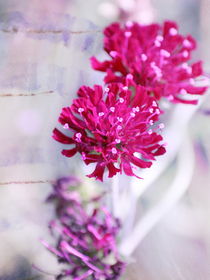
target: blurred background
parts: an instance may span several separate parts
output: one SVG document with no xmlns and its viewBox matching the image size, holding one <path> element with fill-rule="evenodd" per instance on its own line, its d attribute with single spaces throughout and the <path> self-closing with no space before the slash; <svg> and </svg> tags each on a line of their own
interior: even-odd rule
<svg viewBox="0 0 210 280">
<path fill-rule="evenodd" d="M 183 34 L 191 33 L 198 41 L 198 48 L 195 58 L 202 58 L 205 71 L 210 73 L 210 0 L 204 0 L 70 0 L 6 0 L 0 0 L 0 124 L 0 256 L 0 280 L 54 279 L 49 275 L 41 274 L 32 267 L 32 263 L 47 272 L 54 273 L 58 270 L 56 259 L 40 244 L 39 238 L 51 240 L 47 226 L 48 221 L 53 217 L 53 207 L 44 202 L 51 189 L 51 181 L 61 176 L 75 174 L 88 186 L 97 187 L 96 183 L 84 176 L 87 172 L 79 158 L 69 160 L 60 155 L 61 145 L 51 139 L 52 130 L 57 124 L 57 119 L 62 107 L 70 104 L 81 84 L 91 85 L 102 82 L 103 75 L 92 70 L 88 59 L 93 55 L 102 56 L 103 35 L 101 30 L 112 21 L 136 20 L 141 23 L 162 22 L 166 19 L 176 20 Z M 135 280 L 210 280 L 210 161 L 210 128 L 209 124 L 210 112 L 210 98 L 207 94 L 200 102 L 199 107 L 185 110 L 178 109 L 169 122 L 173 128 L 175 115 L 177 125 L 182 122 L 182 117 L 186 114 L 186 125 L 181 129 L 176 125 L 173 133 L 168 137 L 174 141 L 169 144 L 169 150 L 172 151 L 170 159 L 166 158 L 162 161 L 163 169 L 148 176 L 154 180 L 146 180 L 143 191 L 139 193 L 136 202 L 137 212 L 136 219 L 143 219 L 140 229 L 140 242 L 129 261 L 124 279 Z M 141 190 L 143 183 L 134 181 L 133 185 Z M 124 232 L 124 238 L 129 237 L 130 229 Z M 175 187 L 168 197 L 167 191 Z M 175 179 L 181 175 L 181 180 Z M 179 174 L 180 167 L 183 172 Z"/>
</svg>

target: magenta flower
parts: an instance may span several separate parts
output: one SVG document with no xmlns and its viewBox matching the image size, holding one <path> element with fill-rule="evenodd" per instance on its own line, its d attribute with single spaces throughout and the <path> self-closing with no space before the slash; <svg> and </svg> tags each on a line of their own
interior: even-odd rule
<svg viewBox="0 0 210 280">
<path fill-rule="evenodd" d="M 95 85 L 93 89 L 89 87 L 83 86 L 78 90 L 78 98 L 74 100 L 70 107 L 63 108 L 59 120 L 68 133 L 69 130 L 69 137 L 55 128 L 53 135 L 54 139 L 64 144 L 74 145 L 74 148 L 62 150 L 62 154 L 68 157 L 74 156 L 77 152 L 81 154 L 85 164 L 96 163 L 95 170 L 87 177 L 94 177 L 102 181 L 105 169 L 107 168 L 109 172 L 108 177 L 112 177 L 119 172 L 131 176 L 136 176 L 133 172 L 136 167 L 143 168 L 149 168 L 156 156 L 161 155 L 166 151 L 163 145 L 159 143 L 163 138 L 157 132 L 163 128 L 163 124 L 156 124 L 160 114 L 160 111 L 154 98 L 147 95 L 145 89 L 140 86 L 133 87 L 128 75 L 126 81 L 127 85 L 112 83 L 104 90 L 100 85 Z"/>
<path fill-rule="evenodd" d="M 184 95 L 201 95 L 206 91 L 206 87 L 195 87 L 195 79 L 203 74 L 202 65 L 201 60 L 192 64 L 188 63 L 191 58 L 191 53 L 196 47 L 196 41 L 189 35 L 184 37 L 178 33 L 178 28 L 175 22 L 166 21 L 162 26 L 158 24 L 143 25 L 133 22 L 129 22 L 122 28 L 119 23 L 113 23 L 104 30 L 104 49 L 112 59 L 100 62 L 94 57 L 91 58 L 92 67 L 98 71 L 106 72 L 105 83 L 116 82 L 120 82 L 124 83 L 127 74 L 131 74 L 136 84 L 144 86 L 150 95 L 154 95 L 158 101 L 163 96 L 174 103 L 178 102 L 192 104 L 197 104 L 197 99 L 190 100 Z"/>
<path fill-rule="evenodd" d="M 117 248 L 116 242 L 116 238 L 120 228 L 120 223 L 118 219 L 114 218 L 108 210 L 100 204 L 100 207 L 97 206 L 100 199 L 100 203 L 103 197 L 94 198 L 89 201 L 83 201 L 78 190 L 78 186 L 75 186 L 76 180 L 66 177 L 58 180 L 54 185 L 54 191 L 47 200 L 56 203 L 56 219 L 50 222 L 50 228 L 52 233 L 56 240 L 56 245 L 52 246 L 42 240 L 45 247 L 57 257 L 59 262 L 65 265 L 55 279 L 72 279 L 76 280 L 89 279 L 93 279 L 97 280 L 106 279 L 111 280 L 118 279 L 123 272 L 125 267 L 125 263 L 121 261 Z"/>
</svg>

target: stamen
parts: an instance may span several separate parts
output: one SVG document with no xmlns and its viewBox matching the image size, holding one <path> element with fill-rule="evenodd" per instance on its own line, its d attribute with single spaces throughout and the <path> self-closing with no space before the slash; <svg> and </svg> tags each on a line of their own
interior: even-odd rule
<svg viewBox="0 0 210 280">
<path fill-rule="evenodd" d="M 170 57 L 170 53 L 164 49 L 161 49 L 160 52 L 161 55 L 168 58 Z"/>
<path fill-rule="evenodd" d="M 133 75 L 131 74 L 127 74 L 126 78 L 130 80 L 133 80 Z"/>
<path fill-rule="evenodd" d="M 142 53 L 141 56 L 142 61 L 146 61 L 148 57 L 147 56 L 146 54 Z"/>
<path fill-rule="evenodd" d="M 135 117 L 135 113 L 132 112 L 130 113 L 131 117 Z"/>
<path fill-rule="evenodd" d="M 107 94 L 110 90 L 107 86 L 104 91 L 105 91 Z"/>
<path fill-rule="evenodd" d="M 149 136 L 150 135 L 154 132 L 150 129 L 148 131 Z"/>
<path fill-rule="evenodd" d="M 177 29 L 172 27 L 172 28 L 169 29 L 169 34 L 172 36 L 174 36 L 178 34 L 178 33 Z"/>
<path fill-rule="evenodd" d="M 117 154 L 117 152 L 116 148 L 112 148 L 112 152 L 113 154 Z"/>
<path fill-rule="evenodd" d="M 160 114 L 160 110 L 158 109 L 155 110 L 156 114 L 160 115 L 158 114 Z"/>
<path fill-rule="evenodd" d="M 99 114 L 99 117 L 102 117 L 104 114 L 104 112 L 99 112 L 98 116 Z"/>
<path fill-rule="evenodd" d="M 68 123 L 65 123 L 63 126 L 64 129 L 69 129 L 69 127 Z"/>
<path fill-rule="evenodd" d="M 123 98 L 119 98 L 119 102 L 122 103 L 124 102 L 124 99 Z"/>
<path fill-rule="evenodd" d="M 84 112 L 84 108 L 80 107 L 78 110 L 79 114 L 80 113 Z"/>
<path fill-rule="evenodd" d="M 115 112 L 115 107 L 110 107 L 110 111 L 113 112 Z"/>
<path fill-rule="evenodd" d="M 126 31 L 125 33 L 125 37 L 129 38 L 132 34 L 130 31 Z"/>
<path fill-rule="evenodd" d="M 190 53 L 186 50 L 182 52 L 182 56 L 186 58 L 187 58 L 189 54 Z"/>
<path fill-rule="evenodd" d="M 153 119 L 152 121 L 151 119 L 149 122 L 150 125 L 153 125 L 154 123 Z"/>
<path fill-rule="evenodd" d="M 159 35 L 156 37 L 156 40 L 161 41 L 163 41 L 164 37 L 163 39 L 163 36 Z"/>
<path fill-rule="evenodd" d="M 158 125 L 159 129 L 162 129 L 166 126 L 162 123 L 161 123 Z"/>
<path fill-rule="evenodd" d="M 153 107 L 152 109 L 151 107 L 149 110 L 150 113 L 153 113 L 154 111 Z"/>
<path fill-rule="evenodd" d="M 128 90 L 128 88 L 129 87 L 125 86 L 121 89 L 126 90 Z"/>
<path fill-rule="evenodd" d="M 120 122 L 124 121 L 123 120 L 123 118 L 119 117 L 117 117 L 117 120 Z"/>
<path fill-rule="evenodd" d="M 116 51 L 112 51 L 109 53 L 111 57 L 115 58 L 118 54 Z"/>
<path fill-rule="evenodd" d="M 117 144 L 121 143 L 121 140 L 119 139 L 115 139 L 115 141 Z"/>
<path fill-rule="evenodd" d="M 119 124 L 117 127 L 117 130 L 121 130 L 122 128 L 121 124 L 120 126 Z"/>
<path fill-rule="evenodd" d="M 152 106 L 157 107 L 158 106 L 156 101 L 153 101 L 152 104 Z"/>
<path fill-rule="evenodd" d="M 157 40 L 155 40 L 154 43 L 156 47 L 160 47 L 161 46 L 161 42 Z"/>
<path fill-rule="evenodd" d="M 186 38 L 183 42 L 183 46 L 187 47 L 185 48 L 190 48 L 192 45 L 192 43 L 187 39 Z"/>
<path fill-rule="evenodd" d="M 186 89 L 182 88 L 180 91 L 180 94 L 184 95 L 188 94 L 187 93 Z"/>
</svg>

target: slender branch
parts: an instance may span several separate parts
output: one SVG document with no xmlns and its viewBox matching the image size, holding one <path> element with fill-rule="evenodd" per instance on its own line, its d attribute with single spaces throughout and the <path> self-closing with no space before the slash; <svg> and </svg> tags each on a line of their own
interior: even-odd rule
<svg viewBox="0 0 210 280">
<path fill-rule="evenodd" d="M 133 231 L 128 237 L 123 240 L 120 246 L 120 250 L 123 255 L 130 256 L 144 238 L 148 233 L 163 217 L 179 200 L 185 192 L 189 186 L 193 175 L 195 161 L 193 147 L 188 135 L 186 135 L 179 153 L 178 160 L 177 174 L 170 188 L 164 196 L 162 200 L 154 207 L 137 223 Z"/>
<path fill-rule="evenodd" d="M 27 181 L 10 181 L 0 182 L 0 185 L 5 185 L 20 184 L 43 184 L 52 183 L 55 181 L 53 180 L 31 180 Z"/>
<path fill-rule="evenodd" d="M 19 93 L 15 94 L 11 93 L 0 93 L 0 97 L 22 97 L 24 96 L 29 97 L 41 95 L 46 95 L 54 93 L 54 91 L 52 90 L 43 92 L 31 93 Z"/>
<path fill-rule="evenodd" d="M 100 30 L 83 30 L 79 31 L 65 30 L 54 30 L 34 29 L 19 29 L 15 27 L 13 27 L 9 29 L 3 28 L 5 29 L 0 29 L 0 32 L 7 33 L 12 33 L 12 34 L 20 32 L 24 33 L 35 34 L 51 34 L 58 35 L 63 33 L 64 32 L 69 32 L 67 33 L 76 35 L 85 34 L 98 33 L 102 33 L 102 31 Z"/>
</svg>

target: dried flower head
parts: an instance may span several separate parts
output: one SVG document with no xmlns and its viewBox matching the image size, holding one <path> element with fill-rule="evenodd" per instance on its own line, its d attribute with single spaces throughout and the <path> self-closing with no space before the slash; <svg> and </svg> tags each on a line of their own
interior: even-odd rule
<svg viewBox="0 0 210 280">
<path fill-rule="evenodd" d="M 126 175 L 133 176 L 137 176 L 132 172 L 136 167 L 145 168 L 150 167 L 155 157 L 164 153 L 166 149 L 159 143 L 163 138 L 157 133 L 163 128 L 163 124 L 157 125 L 156 123 L 160 115 L 160 111 L 154 98 L 148 96 L 144 88 L 140 86 L 132 86 L 132 82 L 128 74 L 126 81 L 127 85 L 113 83 L 108 85 L 104 90 L 101 86 L 95 85 L 93 89 L 89 87 L 83 86 L 78 90 L 78 98 L 74 100 L 70 107 L 63 108 L 59 120 L 65 129 L 72 134 L 67 136 L 55 128 L 53 135 L 54 139 L 64 144 L 75 145 L 72 149 L 63 150 L 62 154 L 68 157 L 74 156 L 77 152 L 81 154 L 85 164 L 96 163 L 95 171 L 87 177 L 94 177 L 102 181 L 105 169 L 107 168 L 109 172 L 108 176 L 113 177 L 116 173 L 124 171 Z"/>
<path fill-rule="evenodd" d="M 123 28 L 119 23 L 113 23 L 104 30 L 104 49 L 112 59 L 100 62 L 94 57 L 91 58 L 92 66 L 95 69 L 106 73 L 105 80 L 106 83 L 115 82 L 120 82 L 124 83 L 127 74 L 132 74 L 135 83 L 144 86 L 150 95 L 154 95 L 158 101 L 162 96 L 175 103 L 179 102 L 191 104 L 197 104 L 197 99 L 189 100 L 188 95 L 201 95 L 206 91 L 206 87 L 199 87 L 195 86 L 195 79 L 203 74 L 202 65 L 201 60 L 190 65 L 191 53 L 196 47 L 196 43 L 192 36 L 183 36 L 179 34 L 176 22 L 166 21 L 162 26 L 158 24 L 143 25 L 133 22 L 127 22 Z"/>
<path fill-rule="evenodd" d="M 47 201 L 56 201 L 57 211 L 56 209 L 57 218 L 50 223 L 50 227 L 54 236 L 56 237 L 56 245 L 53 247 L 43 240 L 42 242 L 51 252 L 57 256 L 59 262 L 65 265 L 61 272 L 57 275 L 56 279 L 62 279 L 70 277 L 75 280 L 90 279 L 101 280 L 105 279 L 110 280 L 119 279 L 125 267 L 125 263 L 121 261 L 117 250 L 116 239 L 120 226 L 119 220 L 113 217 L 105 207 L 97 205 L 99 200 L 101 202 L 102 197 L 100 197 L 87 201 L 82 200 L 77 188 L 71 186 L 71 182 L 75 183 L 72 177 L 59 179 L 54 185 L 54 190 Z"/>
</svg>

